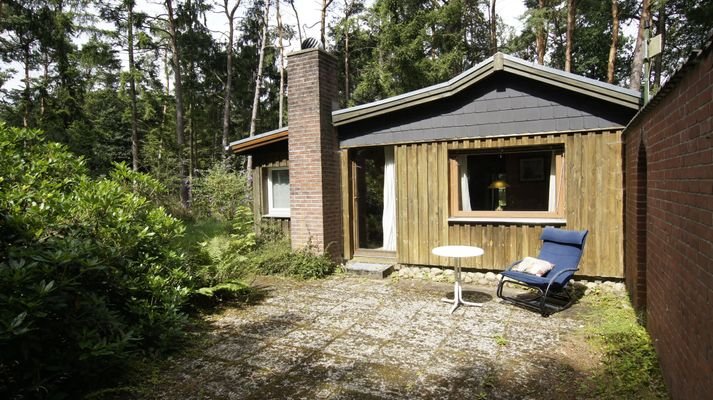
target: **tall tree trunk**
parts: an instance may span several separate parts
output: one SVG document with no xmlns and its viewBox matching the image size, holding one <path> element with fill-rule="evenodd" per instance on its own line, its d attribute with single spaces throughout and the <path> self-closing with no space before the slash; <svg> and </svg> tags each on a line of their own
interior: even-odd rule
<svg viewBox="0 0 713 400">
<path fill-rule="evenodd" d="M 66 96 L 63 103 L 63 107 L 66 111 L 61 113 L 61 117 L 65 132 L 74 120 L 76 120 L 80 111 L 79 97 L 77 91 L 77 86 L 74 74 L 70 73 L 71 63 L 70 53 L 72 52 L 69 38 L 72 27 L 71 18 L 64 13 L 65 0 L 50 2 L 56 4 L 56 9 L 54 13 L 56 23 L 49 25 L 54 27 L 52 34 L 55 48 L 53 56 L 56 66 L 60 89 L 65 92 Z"/>
<path fill-rule="evenodd" d="M 616 60 L 616 56 L 618 45 L 619 28 L 620 24 L 618 11 L 618 0 L 611 0 L 612 6 L 611 5 L 612 15 L 612 38 L 610 47 L 608 60 L 607 79 L 607 83 L 614 83 L 614 77 Z"/>
<path fill-rule="evenodd" d="M 170 96 L 170 80 L 169 67 L 168 50 L 166 47 L 164 50 L 163 57 L 164 75 L 166 79 L 166 84 L 165 99 L 163 105 L 163 110 L 161 128 L 162 128 L 160 138 L 159 144 L 158 159 L 158 168 L 161 169 L 162 160 L 162 156 L 164 149 L 164 131 L 166 127 L 167 122 L 169 105 L 168 103 Z"/>
<path fill-rule="evenodd" d="M 540 26 L 536 27 L 536 33 L 535 31 L 536 40 L 537 63 L 544 66 L 544 59 L 546 51 L 547 33 L 545 23 L 543 17 L 543 21 Z M 544 12 L 545 4 L 545 0 L 538 0 L 538 7 L 542 13 Z"/>
<path fill-rule="evenodd" d="M 325 29 L 326 27 L 326 17 L 327 9 L 332 2 L 334 0 L 322 0 L 321 16 L 320 25 L 320 38 L 322 45 L 322 47 L 326 49 Z"/>
<path fill-rule="evenodd" d="M 230 111 L 232 84 L 232 70 L 234 39 L 234 22 L 235 14 L 240 4 L 240 0 L 229 10 L 228 7 L 228 0 L 224 0 L 224 11 L 228 20 L 229 29 L 228 42 L 226 52 L 226 80 L 224 94 L 223 122 L 222 127 L 222 148 L 223 160 L 226 161 L 229 154 L 227 150 L 230 126 Z"/>
<path fill-rule="evenodd" d="M 164 54 L 163 60 L 164 62 L 164 74 L 166 81 L 166 95 L 167 99 L 169 97 L 171 92 L 170 87 L 170 80 L 168 50 L 169 49 L 165 49 Z"/>
<path fill-rule="evenodd" d="M 280 75 L 278 109 L 278 128 L 282 128 L 283 124 L 284 104 L 284 89 L 285 67 L 284 62 L 285 54 L 285 50 L 283 42 L 283 27 L 280 9 L 280 0 L 276 0 L 276 12 L 277 28 L 278 40 L 280 63 Z"/>
<path fill-rule="evenodd" d="M 644 54 L 644 46 L 647 46 L 644 42 L 644 30 L 650 18 L 650 0 L 643 0 L 643 2 L 640 20 L 632 64 L 632 69 L 629 88 L 635 90 L 640 90 L 642 81 L 642 73 Z"/>
<path fill-rule="evenodd" d="M 49 62 L 50 64 L 49 56 L 47 48 L 43 55 L 43 77 L 41 93 L 40 102 L 40 116 L 43 121 L 46 109 L 46 100 L 47 88 L 49 80 Z"/>
<path fill-rule="evenodd" d="M 345 106 L 349 102 L 350 96 L 350 81 L 349 77 L 350 71 L 350 59 L 349 36 L 349 31 L 348 26 L 345 30 L 345 48 L 344 57 L 345 79 Z"/>
<path fill-rule="evenodd" d="M 259 97 L 263 75 L 262 71 L 263 67 L 265 50 L 267 38 L 267 30 L 269 19 L 270 0 L 268 0 L 265 7 L 265 11 L 263 15 L 263 21 L 261 37 L 261 44 L 257 69 L 251 119 L 250 124 L 249 135 L 251 138 L 255 134 L 259 103 Z M 252 175 L 250 172 L 252 168 L 252 157 L 248 156 L 247 161 L 246 170 L 249 179 Z"/>
<path fill-rule="evenodd" d="M 181 180 L 180 193 L 180 200 L 183 207 L 185 208 L 189 207 L 189 193 L 188 170 L 185 149 L 184 103 L 183 105 L 182 86 L 179 49 L 177 42 L 177 34 L 172 0 L 165 0 L 165 4 L 168 14 L 168 24 L 173 65 L 174 77 L 174 91 L 176 111 L 176 142 L 178 149 L 179 175 Z"/>
<path fill-rule="evenodd" d="M 661 34 L 661 44 L 662 52 L 665 46 L 666 34 L 666 17 L 665 2 L 660 4 L 659 15 L 657 27 L 657 34 Z M 661 79 L 663 71 L 663 57 L 660 53 L 656 58 L 654 69 L 655 78 L 654 79 L 654 87 L 656 91 L 661 85 Z"/>
<path fill-rule="evenodd" d="M 132 154 L 132 167 L 133 171 L 138 171 L 139 167 L 139 143 L 137 123 L 137 101 L 135 79 L 134 45 L 134 37 L 133 28 L 134 18 L 133 16 L 134 0 L 129 0 L 126 2 L 128 14 L 127 28 L 129 75 L 130 98 L 131 106 L 131 138 L 132 144 L 131 148 Z"/>
<path fill-rule="evenodd" d="M 345 13 L 344 32 L 344 73 L 345 79 L 344 86 L 344 106 L 348 103 L 350 96 L 350 46 L 350 18 L 354 11 L 354 0 L 344 0 Z"/>
<path fill-rule="evenodd" d="M 303 41 L 302 29 L 300 24 L 299 15 L 294 3 L 294 0 L 289 0 L 289 2 L 294 12 L 297 25 L 297 30 L 300 46 Z"/>
<path fill-rule="evenodd" d="M 25 84 L 24 95 L 24 100 L 23 127 L 28 128 L 29 126 L 29 121 L 31 98 L 30 62 L 30 43 L 26 41 L 23 45 L 24 69 L 24 80 Z"/>
<path fill-rule="evenodd" d="M 490 9 L 490 38 L 491 54 L 495 54 L 498 50 L 497 35 L 497 21 L 496 8 L 495 10 L 496 4 L 496 0 L 491 0 Z"/>
<path fill-rule="evenodd" d="M 576 12 L 576 0 L 568 0 L 567 21 L 566 35 L 565 62 L 564 70 L 567 72 L 571 72 L 572 60 L 572 55 L 573 37 L 575 24 Z"/>
<path fill-rule="evenodd" d="M 168 49 L 164 47 L 163 58 L 164 75 L 166 79 L 165 92 L 165 98 L 162 109 L 161 133 L 159 137 L 159 142 L 157 160 L 158 158 L 158 164 L 157 168 L 160 170 L 162 167 L 162 163 L 163 159 L 162 157 L 164 149 L 164 136 L 166 125 L 167 125 L 168 111 L 169 106 L 168 102 L 170 97 L 170 77 L 169 70 Z"/>
<path fill-rule="evenodd" d="M 557 34 L 562 31 L 560 28 L 561 19 L 556 15 L 556 10 L 552 10 L 554 11 L 550 15 L 550 22 L 552 26 L 551 32 L 553 32 L 552 43 L 553 48 L 558 49 L 564 49 L 566 46 L 566 26 L 565 29 L 565 34 Z M 551 65 L 557 69 L 564 70 L 564 58 L 553 57 L 551 61 Z"/>
<path fill-rule="evenodd" d="M 193 173 L 196 167 L 195 144 L 195 130 L 193 115 L 193 102 L 189 99 L 188 106 L 187 120 L 188 122 L 188 175 L 187 179 L 189 188 L 191 188 L 193 181 Z M 188 192 L 188 203 L 192 205 L 192 192 L 190 189 Z M 193 66 L 191 62 L 190 70 L 193 71 Z"/>
<path fill-rule="evenodd" d="M 188 92 L 186 101 L 188 108 L 186 115 L 187 128 L 188 162 L 187 186 L 189 187 L 188 194 L 188 204 L 193 205 L 193 196 L 192 191 L 194 175 L 197 167 L 196 142 L 196 133 L 194 120 L 195 100 L 194 92 Z M 193 77 L 197 76 L 195 65 L 194 58 L 189 59 L 187 75 L 189 77 Z M 188 29 L 192 32 L 193 28 L 192 23 Z"/>
</svg>

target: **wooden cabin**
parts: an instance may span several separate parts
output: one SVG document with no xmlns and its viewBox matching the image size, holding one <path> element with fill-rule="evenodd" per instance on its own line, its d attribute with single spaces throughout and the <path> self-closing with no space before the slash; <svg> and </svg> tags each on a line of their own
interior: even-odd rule
<svg viewBox="0 0 713 400">
<path fill-rule="evenodd" d="M 432 255 L 431 248 L 448 244 L 474 245 L 484 249 L 484 256 L 471 260 L 467 267 L 496 271 L 525 256 L 538 253 L 539 237 L 544 225 L 590 231 L 580 270 L 581 276 L 622 278 L 623 274 L 623 221 L 622 130 L 639 108 L 639 92 L 538 65 L 499 53 L 445 83 L 359 106 L 333 111 L 336 95 L 336 60 L 323 50 L 309 49 L 290 54 L 289 127 L 230 143 L 233 153 L 252 154 L 256 226 L 278 224 L 291 235 L 293 248 L 311 243 L 340 260 L 366 258 L 419 266 L 452 266 L 453 260 Z"/>
</svg>

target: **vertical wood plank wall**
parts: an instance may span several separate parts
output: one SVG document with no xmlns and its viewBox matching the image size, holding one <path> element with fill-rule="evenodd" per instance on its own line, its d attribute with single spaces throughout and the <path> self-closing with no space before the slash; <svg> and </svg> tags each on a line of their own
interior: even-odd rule
<svg viewBox="0 0 713 400">
<path fill-rule="evenodd" d="M 473 268 L 499 270 L 525 256 L 537 256 L 542 225 L 449 222 L 448 150 L 560 144 L 565 145 L 566 223 L 563 228 L 590 231 L 578 275 L 605 277 L 623 277 L 623 241 L 622 209 L 623 191 L 621 130 L 564 134 L 397 145 L 395 151 L 397 178 L 397 257 L 400 264 L 451 266 L 454 261 L 431 255 L 431 248 L 442 245 L 477 245 L 485 250 L 484 256 L 466 261 Z"/>
<path fill-rule="evenodd" d="M 253 197 L 253 210 L 255 227 L 256 233 L 259 234 L 263 226 L 270 225 L 276 225 L 289 239 L 290 233 L 289 229 L 290 223 L 290 218 L 274 218 L 262 217 L 267 211 L 265 207 L 267 195 L 267 188 L 265 187 L 267 170 L 272 167 L 288 167 L 290 162 L 286 159 L 287 153 L 282 157 L 271 156 L 263 158 L 254 157 L 255 166 L 252 171 L 253 187 L 252 193 Z"/>
<path fill-rule="evenodd" d="M 342 149 L 340 152 L 340 169 L 341 177 L 340 182 L 341 188 L 342 210 L 343 244 L 343 257 L 347 260 L 351 259 L 354 253 L 354 241 L 352 238 L 353 226 L 351 222 L 354 218 L 353 206 L 352 179 L 351 166 L 348 149 Z"/>
</svg>

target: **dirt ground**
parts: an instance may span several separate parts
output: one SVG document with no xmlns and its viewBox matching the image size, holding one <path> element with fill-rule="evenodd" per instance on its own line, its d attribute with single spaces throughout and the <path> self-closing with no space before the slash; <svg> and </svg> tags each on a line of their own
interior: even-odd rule
<svg viewBox="0 0 713 400">
<path fill-rule="evenodd" d="M 344 276 L 337 276 L 326 280 L 302 282 L 277 278 L 263 278 L 256 283 L 260 299 L 251 304 L 236 303 L 225 307 L 219 312 L 205 317 L 208 328 L 196 334 L 199 345 L 184 356 L 174 358 L 170 365 L 156 376 L 143 399 L 411 399 L 556 399 L 585 398 L 587 378 L 598 372 L 600 356 L 584 337 L 586 306 L 581 302 L 564 311 L 545 318 L 534 312 L 507 304 L 495 297 L 494 287 L 465 286 L 465 299 L 479 303 L 483 307 L 461 307 L 449 315 L 450 305 L 440 301 L 443 296 L 452 296 L 453 285 L 418 281 L 374 280 Z"/>
</svg>

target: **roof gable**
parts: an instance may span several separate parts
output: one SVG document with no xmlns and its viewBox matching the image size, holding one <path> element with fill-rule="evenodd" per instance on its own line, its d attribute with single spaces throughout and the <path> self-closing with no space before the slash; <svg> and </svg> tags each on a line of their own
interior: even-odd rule
<svg viewBox="0 0 713 400">
<path fill-rule="evenodd" d="M 503 71 L 499 71 L 475 84 L 448 97 L 389 112 L 388 118 L 380 117 L 367 118 L 338 126 L 340 146 L 347 147 L 471 138 L 521 135 L 589 130 L 617 129 L 623 127 L 634 114 L 636 110 L 567 90 Z"/>
<path fill-rule="evenodd" d="M 491 57 L 448 81 L 393 97 L 357 106 L 339 110 L 333 112 L 333 120 L 336 127 L 349 123 L 453 96 L 500 71 L 504 71 L 587 96 L 636 110 L 639 108 L 640 93 L 636 91 L 547 67 L 534 64 L 518 58 L 501 53 L 497 53 Z"/>
</svg>

